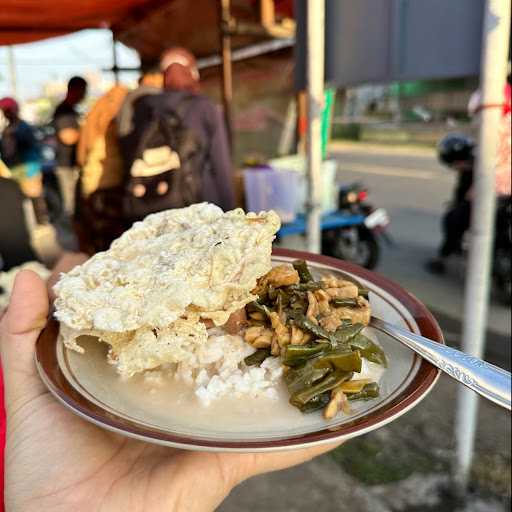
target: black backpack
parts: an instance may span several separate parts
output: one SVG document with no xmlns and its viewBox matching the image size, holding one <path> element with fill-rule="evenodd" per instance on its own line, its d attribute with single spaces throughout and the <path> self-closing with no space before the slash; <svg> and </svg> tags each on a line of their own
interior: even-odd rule
<svg viewBox="0 0 512 512">
<path fill-rule="evenodd" d="M 142 127 L 136 127 L 136 137 L 131 139 L 130 157 L 125 159 L 125 175 L 122 204 L 123 216 L 126 220 L 134 221 L 143 219 L 146 215 L 172 208 L 182 208 L 201 201 L 201 187 L 205 153 L 197 136 L 182 123 L 190 103 L 194 100 L 195 96 L 185 96 L 173 110 L 165 105 L 161 108 L 153 103 L 146 104 L 145 107 L 150 109 L 148 120 Z"/>
</svg>

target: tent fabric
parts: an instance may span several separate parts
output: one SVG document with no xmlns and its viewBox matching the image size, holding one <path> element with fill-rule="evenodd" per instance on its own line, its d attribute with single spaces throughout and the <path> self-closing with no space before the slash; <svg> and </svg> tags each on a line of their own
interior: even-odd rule
<svg viewBox="0 0 512 512">
<path fill-rule="evenodd" d="M 20 44 L 62 35 L 84 29 L 99 28 L 109 28 L 114 32 L 116 39 L 138 51 L 142 61 L 148 63 L 156 61 L 163 50 L 174 45 L 185 46 L 198 56 L 208 56 L 217 51 L 219 47 L 218 8 L 217 0 L 137 0 L 50 0 L 42 2 L 38 0 L 0 0 L 0 45 Z M 251 0 L 232 0 L 232 14 L 243 20 L 257 21 L 258 10 Z M 242 37 L 232 42 L 234 48 L 244 44 L 249 44 L 262 38 Z"/>
<path fill-rule="evenodd" d="M 149 13 L 152 9 L 157 8 L 172 1 L 150 0 L 54 0 L 41 2 L 41 0 L 0 0 L 0 45 L 24 43 L 61 35 L 88 28 L 112 28 L 128 19 L 139 19 Z"/>
<path fill-rule="evenodd" d="M 62 35 L 83 29 L 100 28 L 111 28 L 117 40 L 133 48 L 138 52 L 143 63 L 154 63 L 164 49 L 174 45 L 187 47 L 198 57 L 207 57 L 219 51 L 219 0 L 40 0 L 0 0 L 0 45 L 19 44 Z M 231 0 L 231 13 L 237 20 L 250 23 L 259 23 L 259 0 Z M 293 16 L 293 0 L 274 0 L 277 17 Z M 235 36 L 232 41 L 233 49 L 260 41 L 266 38 L 261 36 Z"/>
</svg>

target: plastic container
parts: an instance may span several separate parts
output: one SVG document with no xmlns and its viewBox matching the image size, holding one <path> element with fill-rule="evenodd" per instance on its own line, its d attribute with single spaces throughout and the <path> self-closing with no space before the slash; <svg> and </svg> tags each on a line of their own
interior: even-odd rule
<svg viewBox="0 0 512 512">
<path fill-rule="evenodd" d="M 269 163 L 273 168 L 283 172 L 293 171 L 298 175 L 297 212 L 302 213 L 306 212 L 307 190 L 306 159 L 300 155 L 292 155 L 271 160 Z M 323 187 L 322 198 L 322 213 L 330 213 L 338 209 L 337 200 L 338 188 L 336 185 L 336 180 L 337 164 L 336 160 L 325 160 L 322 164 L 322 183 Z"/>
<path fill-rule="evenodd" d="M 258 212 L 272 209 L 279 215 L 283 223 L 293 222 L 295 220 L 299 203 L 299 174 L 293 171 L 281 170 L 277 170 L 270 167 L 257 167 L 255 168 L 249 168 L 244 170 L 244 185 L 247 211 Z"/>
</svg>

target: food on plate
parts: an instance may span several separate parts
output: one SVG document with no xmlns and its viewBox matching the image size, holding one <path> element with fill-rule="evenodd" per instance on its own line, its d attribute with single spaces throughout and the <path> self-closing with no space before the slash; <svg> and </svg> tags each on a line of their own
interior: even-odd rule
<svg viewBox="0 0 512 512">
<path fill-rule="evenodd" d="M 280 224 L 275 212 L 245 213 L 240 209 L 224 213 L 221 209 L 211 204 L 201 203 L 185 208 L 166 211 L 148 216 L 144 221 L 138 222 L 113 243 L 108 251 L 99 253 L 83 264 L 64 274 L 55 286 L 55 315 L 61 324 L 60 334 L 66 347 L 83 352 L 77 340 L 82 335 L 94 336 L 110 345 L 109 359 L 121 375 L 127 377 L 162 364 L 181 362 L 192 346 L 207 342 L 207 321 L 216 326 L 224 325 L 231 316 L 257 297 L 251 292 L 258 278 L 271 269 L 271 243 Z"/>
<path fill-rule="evenodd" d="M 305 413 L 322 408 L 328 420 L 341 411 L 349 412 L 349 400 L 374 398 L 379 394 L 377 379 L 368 377 L 370 364 L 386 365 L 386 358 L 381 348 L 361 332 L 370 319 L 368 292 L 352 281 L 327 274 L 315 280 L 304 260 L 271 268 L 272 241 L 281 224 L 275 212 L 245 213 L 240 209 L 226 212 L 211 204 L 201 203 L 185 208 L 166 211 L 148 216 L 122 235 L 110 248 L 63 275 L 55 286 L 55 316 L 60 322 L 60 337 L 67 348 L 84 354 L 80 336 L 91 336 L 108 345 L 108 361 L 125 380 L 141 373 L 146 383 L 154 386 L 168 378 L 180 379 L 192 387 L 198 399 L 206 405 L 225 395 L 278 398 L 278 388 L 283 380 L 290 395 L 290 403 Z"/>
<path fill-rule="evenodd" d="M 323 408 L 325 419 L 332 419 L 340 410 L 346 413 L 350 412 L 349 401 L 379 397 L 378 382 L 355 375 L 362 373 L 363 359 L 375 364 L 387 366 L 386 356 L 380 347 L 361 332 L 369 322 L 371 314 L 367 291 L 351 280 L 329 276 L 314 279 L 305 261 L 299 260 L 290 265 L 278 265 L 260 278 L 255 289 L 259 298 L 246 306 L 249 322 L 244 334 L 244 340 L 257 350 L 245 359 L 246 365 L 261 365 L 271 356 L 280 357 L 284 370 L 284 377 L 290 396 L 290 403 L 305 413 Z"/>
</svg>

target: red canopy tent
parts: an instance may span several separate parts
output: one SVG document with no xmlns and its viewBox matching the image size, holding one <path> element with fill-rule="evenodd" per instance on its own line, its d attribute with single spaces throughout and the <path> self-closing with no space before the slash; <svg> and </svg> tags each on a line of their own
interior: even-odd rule
<svg viewBox="0 0 512 512">
<path fill-rule="evenodd" d="M 169 0 L 81 0 L 77 1 L 63 0 L 54 0 L 42 3 L 38 0 L 3 0 L 0 11 L 0 45 L 24 43 L 61 35 L 88 28 L 114 28 L 126 19 L 141 19 L 160 7 L 169 3 Z"/>
<path fill-rule="evenodd" d="M 39 0 L 2 0 L 0 10 L 0 46 L 31 42 L 42 39 L 58 36 L 85 29 L 104 28 L 112 30 L 114 39 L 134 48 L 139 54 L 143 65 L 156 63 L 163 50 L 172 46 L 184 46 L 200 58 L 222 55 L 222 59 L 209 59 L 205 62 L 200 62 L 200 67 L 222 64 L 223 94 L 224 105 L 228 123 L 231 124 L 232 76 L 232 50 L 246 48 L 252 44 L 267 41 L 267 45 L 256 49 L 251 47 L 244 55 L 235 55 L 235 60 L 259 55 L 263 53 L 290 46 L 290 42 L 280 46 L 268 46 L 268 40 L 275 37 L 286 38 L 294 35 L 293 12 L 293 0 L 179 0 L 55 0 L 43 3 Z M 113 72 L 119 71 L 114 50 Z"/>
<path fill-rule="evenodd" d="M 264 14 L 269 12 L 278 19 L 293 17 L 293 0 L 188 0 L 55 0 L 44 2 L 37 0 L 2 0 L 0 8 L 0 46 L 24 43 L 67 34 L 84 29 L 107 28 L 112 30 L 116 39 L 137 50 L 143 62 L 157 59 L 163 49 L 172 45 L 186 46 L 199 57 L 212 55 L 220 50 L 220 29 L 221 5 L 227 6 L 231 17 L 245 27 L 239 25 L 232 32 L 234 48 L 270 37 L 268 33 L 256 26 Z"/>
</svg>

